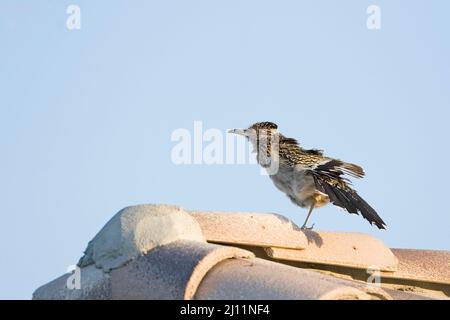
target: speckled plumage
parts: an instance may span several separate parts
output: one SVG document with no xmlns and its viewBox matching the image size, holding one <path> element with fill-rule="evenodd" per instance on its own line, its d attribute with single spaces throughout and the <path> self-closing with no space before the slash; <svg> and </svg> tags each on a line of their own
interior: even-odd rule
<svg viewBox="0 0 450 320">
<path fill-rule="evenodd" d="M 385 229 L 385 223 L 378 215 L 375 210 L 350 187 L 350 181 L 345 175 L 361 179 L 364 175 L 364 171 L 360 166 L 324 156 L 322 150 L 312 149 L 303 149 L 295 139 L 286 137 L 277 131 L 278 126 L 271 122 L 259 122 L 243 130 L 237 129 L 230 131 L 246 136 L 253 144 L 259 164 L 267 168 L 275 161 L 279 169 L 269 175 L 278 189 L 283 192 L 296 204 L 302 207 L 309 207 L 310 211 L 303 227 L 306 228 L 306 223 L 313 209 L 325 205 L 330 202 L 346 210 L 350 213 L 360 214 L 367 220 L 381 229 Z"/>
</svg>

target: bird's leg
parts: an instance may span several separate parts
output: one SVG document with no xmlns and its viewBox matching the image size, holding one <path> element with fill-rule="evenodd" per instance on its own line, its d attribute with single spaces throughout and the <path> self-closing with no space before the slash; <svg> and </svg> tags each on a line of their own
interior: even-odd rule
<svg viewBox="0 0 450 320">
<path fill-rule="evenodd" d="M 313 203 L 310 208 L 308 214 L 304 223 L 302 227 L 300 228 L 303 230 L 312 230 L 314 226 L 314 223 L 311 227 L 307 227 L 307 223 L 310 216 L 314 208 L 315 204 Z"/>
</svg>

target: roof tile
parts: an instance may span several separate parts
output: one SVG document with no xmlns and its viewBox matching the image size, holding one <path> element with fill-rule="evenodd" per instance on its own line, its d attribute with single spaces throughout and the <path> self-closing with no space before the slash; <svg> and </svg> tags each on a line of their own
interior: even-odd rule
<svg viewBox="0 0 450 320">
<path fill-rule="evenodd" d="M 191 211 L 191 215 L 196 219 L 199 224 L 206 239 L 210 242 L 232 244 L 259 246 L 270 246 L 288 248 L 301 249 L 307 247 L 307 239 L 303 232 L 290 220 L 280 215 L 269 213 L 252 213 L 230 212 L 207 212 Z"/>
<path fill-rule="evenodd" d="M 390 278 L 415 280 L 418 281 L 425 281 L 450 285 L 450 252 L 447 251 L 431 250 L 399 249 L 392 249 L 399 261 L 398 271 L 391 273 L 383 273 L 383 277 Z"/>
<path fill-rule="evenodd" d="M 325 264 L 362 269 L 376 269 L 384 271 L 395 271 L 399 262 L 390 249 L 377 239 L 365 234 L 357 233 L 326 232 L 322 231 L 317 232 L 311 231 L 306 231 L 307 239 L 315 239 L 308 242 L 308 246 L 303 250 L 298 250 L 272 247 L 266 248 L 268 256 L 275 259 L 297 261 L 310 263 Z"/>
<path fill-rule="evenodd" d="M 233 258 L 252 258 L 254 253 L 233 247 L 223 246 L 193 241 L 183 241 L 174 242 L 154 249 L 145 255 L 134 260 L 122 267 L 111 271 L 111 290 L 113 299 L 183 299 L 188 300 L 192 299 L 201 281 L 208 271 L 221 261 Z"/>
<path fill-rule="evenodd" d="M 198 289 L 195 298 L 200 300 L 207 299 L 232 299 L 249 299 L 253 300 L 282 299 L 290 300 L 295 299 L 305 300 L 314 299 L 368 299 L 391 299 L 390 295 L 380 288 L 369 287 L 365 284 L 354 281 L 340 279 L 335 277 L 262 259 L 256 258 L 254 259 L 239 259 L 225 260 L 214 267 L 205 277 Z"/>
</svg>

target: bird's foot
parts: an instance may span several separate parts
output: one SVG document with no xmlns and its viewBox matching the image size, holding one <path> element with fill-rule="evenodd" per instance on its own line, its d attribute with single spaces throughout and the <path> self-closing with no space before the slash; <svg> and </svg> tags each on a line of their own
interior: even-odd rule
<svg viewBox="0 0 450 320">
<path fill-rule="evenodd" d="M 307 231 L 312 230 L 315 224 L 314 225 L 313 223 L 311 227 L 307 227 L 305 223 L 301 228 L 301 230 L 303 230 Z"/>
</svg>

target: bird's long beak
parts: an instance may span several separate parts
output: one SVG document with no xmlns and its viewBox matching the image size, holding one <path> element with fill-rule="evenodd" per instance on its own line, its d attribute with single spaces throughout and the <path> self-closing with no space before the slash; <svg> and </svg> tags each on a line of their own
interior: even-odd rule
<svg viewBox="0 0 450 320">
<path fill-rule="evenodd" d="M 228 130 L 228 133 L 236 134 L 240 135 L 247 136 L 246 131 L 247 130 L 239 129 L 230 129 L 232 130 Z"/>
</svg>

